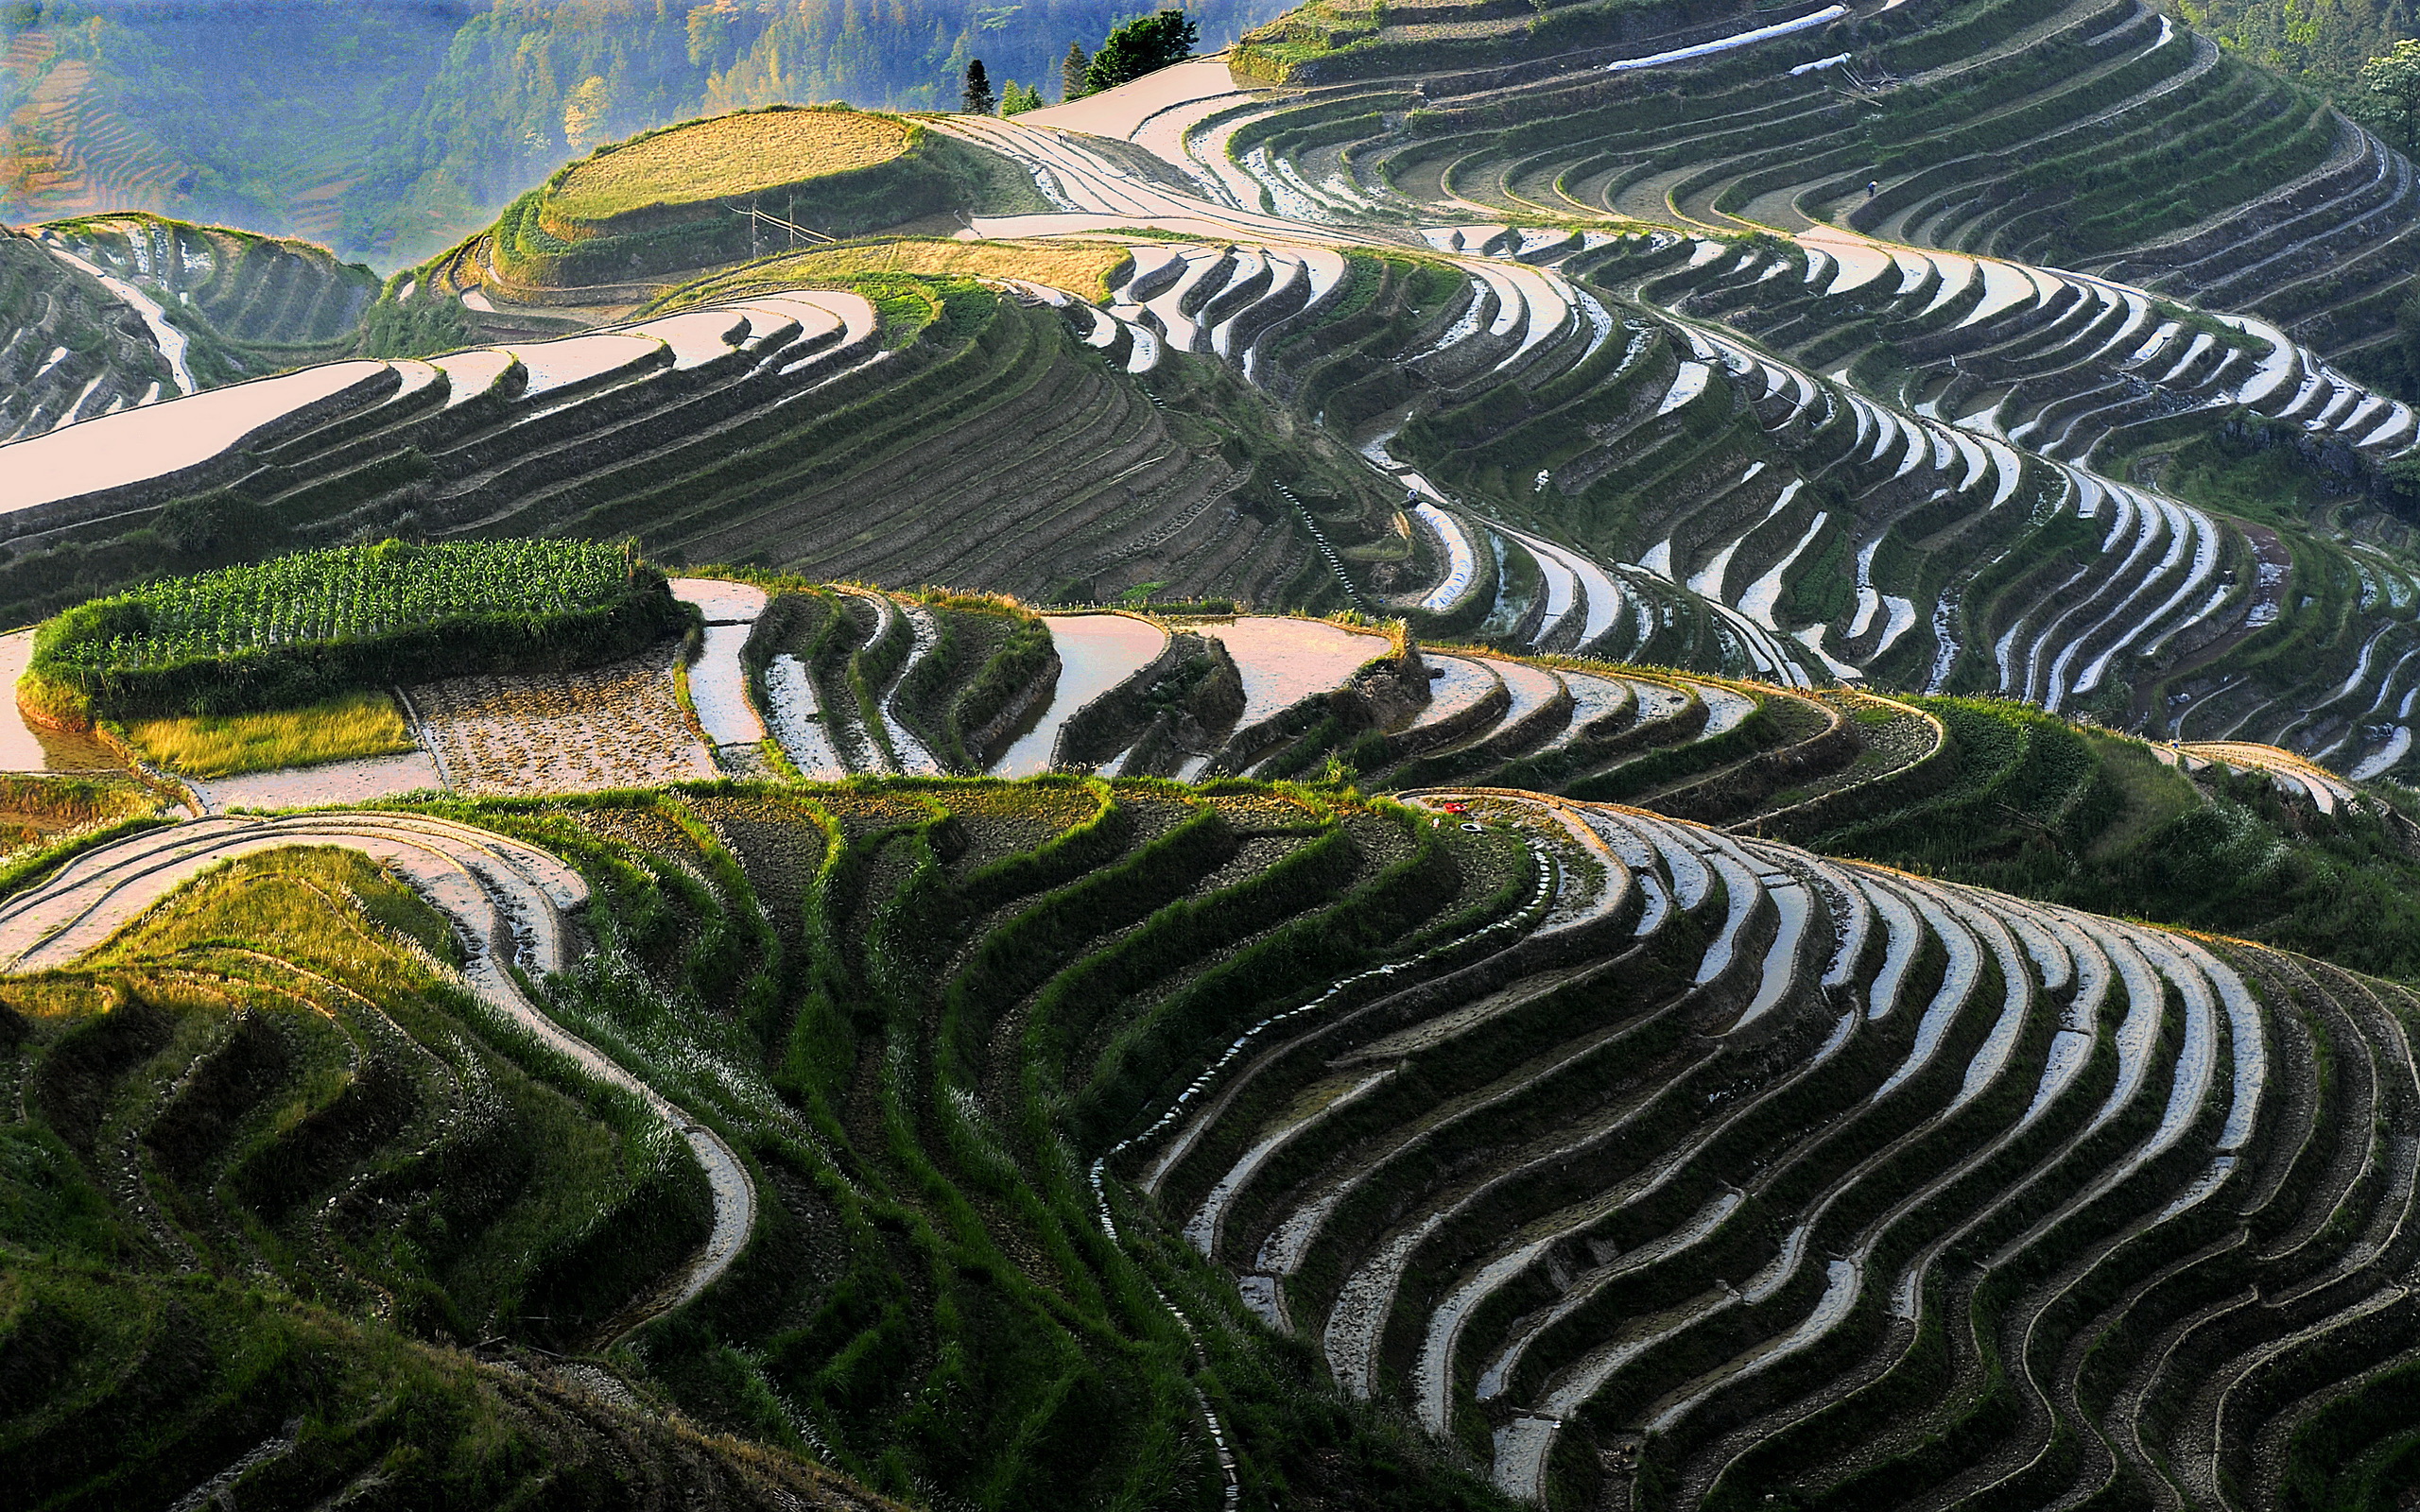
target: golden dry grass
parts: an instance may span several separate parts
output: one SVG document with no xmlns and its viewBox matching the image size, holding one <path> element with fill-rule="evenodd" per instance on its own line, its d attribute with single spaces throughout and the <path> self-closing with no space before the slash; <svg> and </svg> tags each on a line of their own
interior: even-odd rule
<svg viewBox="0 0 2420 1512">
<path fill-rule="evenodd" d="M 1106 274 L 1130 257 L 1125 249 L 1110 242 L 1050 240 L 962 241 L 937 237 L 907 237 L 821 249 L 750 266 L 741 276 L 709 281 L 683 291 L 672 302 L 685 304 L 729 299 L 742 293 L 788 287 L 842 286 L 864 276 L 890 273 L 1026 280 L 1094 299 L 1107 298 Z"/>
<path fill-rule="evenodd" d="M 297 709 L 232 715 L 199 715 L 133 721 L 127 726 L 128 738 L 147 761 L 190 777 L 208 778 L 406 751 L 415 747 L 392 700 L 385 694 L 363 691 Z"/>
<path fill-rule="evenodd" d="M 743 195 L 883 163 L 901 154 L 908 146 L 908 128 L 901 121 L 874 114 L 845 111 L 809 110 L 751 112 L 717 117 L 666 131 L 597 156 L 577 166 L 549 197 L 548 215 L 565 221 L 599 221 L 647 206 L 691 203 Z"/>
</svg>

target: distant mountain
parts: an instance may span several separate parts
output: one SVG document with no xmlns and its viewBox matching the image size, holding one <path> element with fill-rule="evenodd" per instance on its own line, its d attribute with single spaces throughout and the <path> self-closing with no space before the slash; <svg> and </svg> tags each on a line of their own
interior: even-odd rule
<svg viewBox="0 0 2420 1512">
<path fill-rule="evenodd" d="M 485 7 L 450 0 L 275 0 L 237 6 L 200 0 L 17 0 L 0 9 L 0 219 L 22 222 L 129 208 L 321 240 L 345 255 L 403 263 L 472 231 L 569 155 L 645 128 L 737 107 L 837 99 L 903 110 L 953 109 L 968 60 L 982 58 L 995 87 L 1013 78 L 1057 99 L 1059 66 L 1071 42 L 1092 47 L 1134 7 L 1110 0 L 496 0 Z M 1278 13 L 1278 0 L 1211 0 L 1189 7 L 1208 50 Z"/>
</svg>

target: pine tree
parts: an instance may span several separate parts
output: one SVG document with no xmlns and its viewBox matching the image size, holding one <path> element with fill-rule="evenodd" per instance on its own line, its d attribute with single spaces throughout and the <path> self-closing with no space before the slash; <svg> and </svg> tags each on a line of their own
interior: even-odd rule
<svg viewBox="0 0 2420 1512">
<path fill-rule="evenodd" d="M 961 109 L 964 113 L 989 115 L 994 112 L 995 102 L 981 59 L 970 60 L 966 70 Z"/>
<path fill-rule="evenodd" d="M 1086 78 L 1090 60 L 1080 43 L 1072 43 L 1063 62 L 1062 75 L 1063 101 L 1078 99 L 1087 93 Z"/>
<path fill-rule="evenodd" d="M 1000 98 L 1000 113 L 1004 118 L 1043 107 L 1043 102 L 1038 87 L 1027 86 L 1011 79 L 1003 87 Z"/>
</svg>

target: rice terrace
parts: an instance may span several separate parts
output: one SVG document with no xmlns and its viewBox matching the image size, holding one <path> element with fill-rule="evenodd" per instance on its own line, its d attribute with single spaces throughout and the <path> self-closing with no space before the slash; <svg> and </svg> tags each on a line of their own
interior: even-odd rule
<svg viewBox="0 0 2420 1512">
<path fill-rule="evenodd" d="M 2392 9 L 2152 0 L 1337 0 L 1166 9 L 790 4 L 194 9 L 26 0 L 0 12 L 0 1506 L 33 1508 L 1799 1509 L 2411 1509 L 2420 1491 L 2420 46 Z"/>
</svg>

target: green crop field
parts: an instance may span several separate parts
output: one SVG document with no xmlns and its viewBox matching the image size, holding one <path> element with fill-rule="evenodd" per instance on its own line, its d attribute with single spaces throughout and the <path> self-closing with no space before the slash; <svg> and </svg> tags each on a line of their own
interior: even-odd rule
<svg viewBox="0 0 2420 1512">
<path fill-rule="evenodd" d="M 264 648 L 382 636 L 493 614 L 539 618 L 592 609 L 609 602 L 628 582 L 631 567 L 623 550 L 579 542 L 494 541 L 409 547 L 397 542 L 368 549 L 338 548 L 162 582 L 87 607 L 50 638 L 45 657 L 52 664 L 95 675 L 238 655 Z"/>
<path fill-rule="evenodd" d="M 640 565 L 629 548 L 573 541 L 503 541 L 332 548 L 180 578 L 168 578 L 78 607 L 39 628 L 25 697 L 60 706 L 72 729 L 78 702 L 111 714 L 232 713 L 306 703 L 346 689 L 496 666 L 577 664 L 634 649 L 682 623 L 657 571 Z"/>
<path fill-rule="evenodd" d="M 749 112 L 671 128 L 598 153 L 576 166 L 549 196 L 548 215 L 568 223 L 606 221 L 636 210 L 737 198 L 870 167 L 893 160 L 908 149 L 911 128 L 896 118 L 867 112 L 827 110 Z"/>
</svg>

